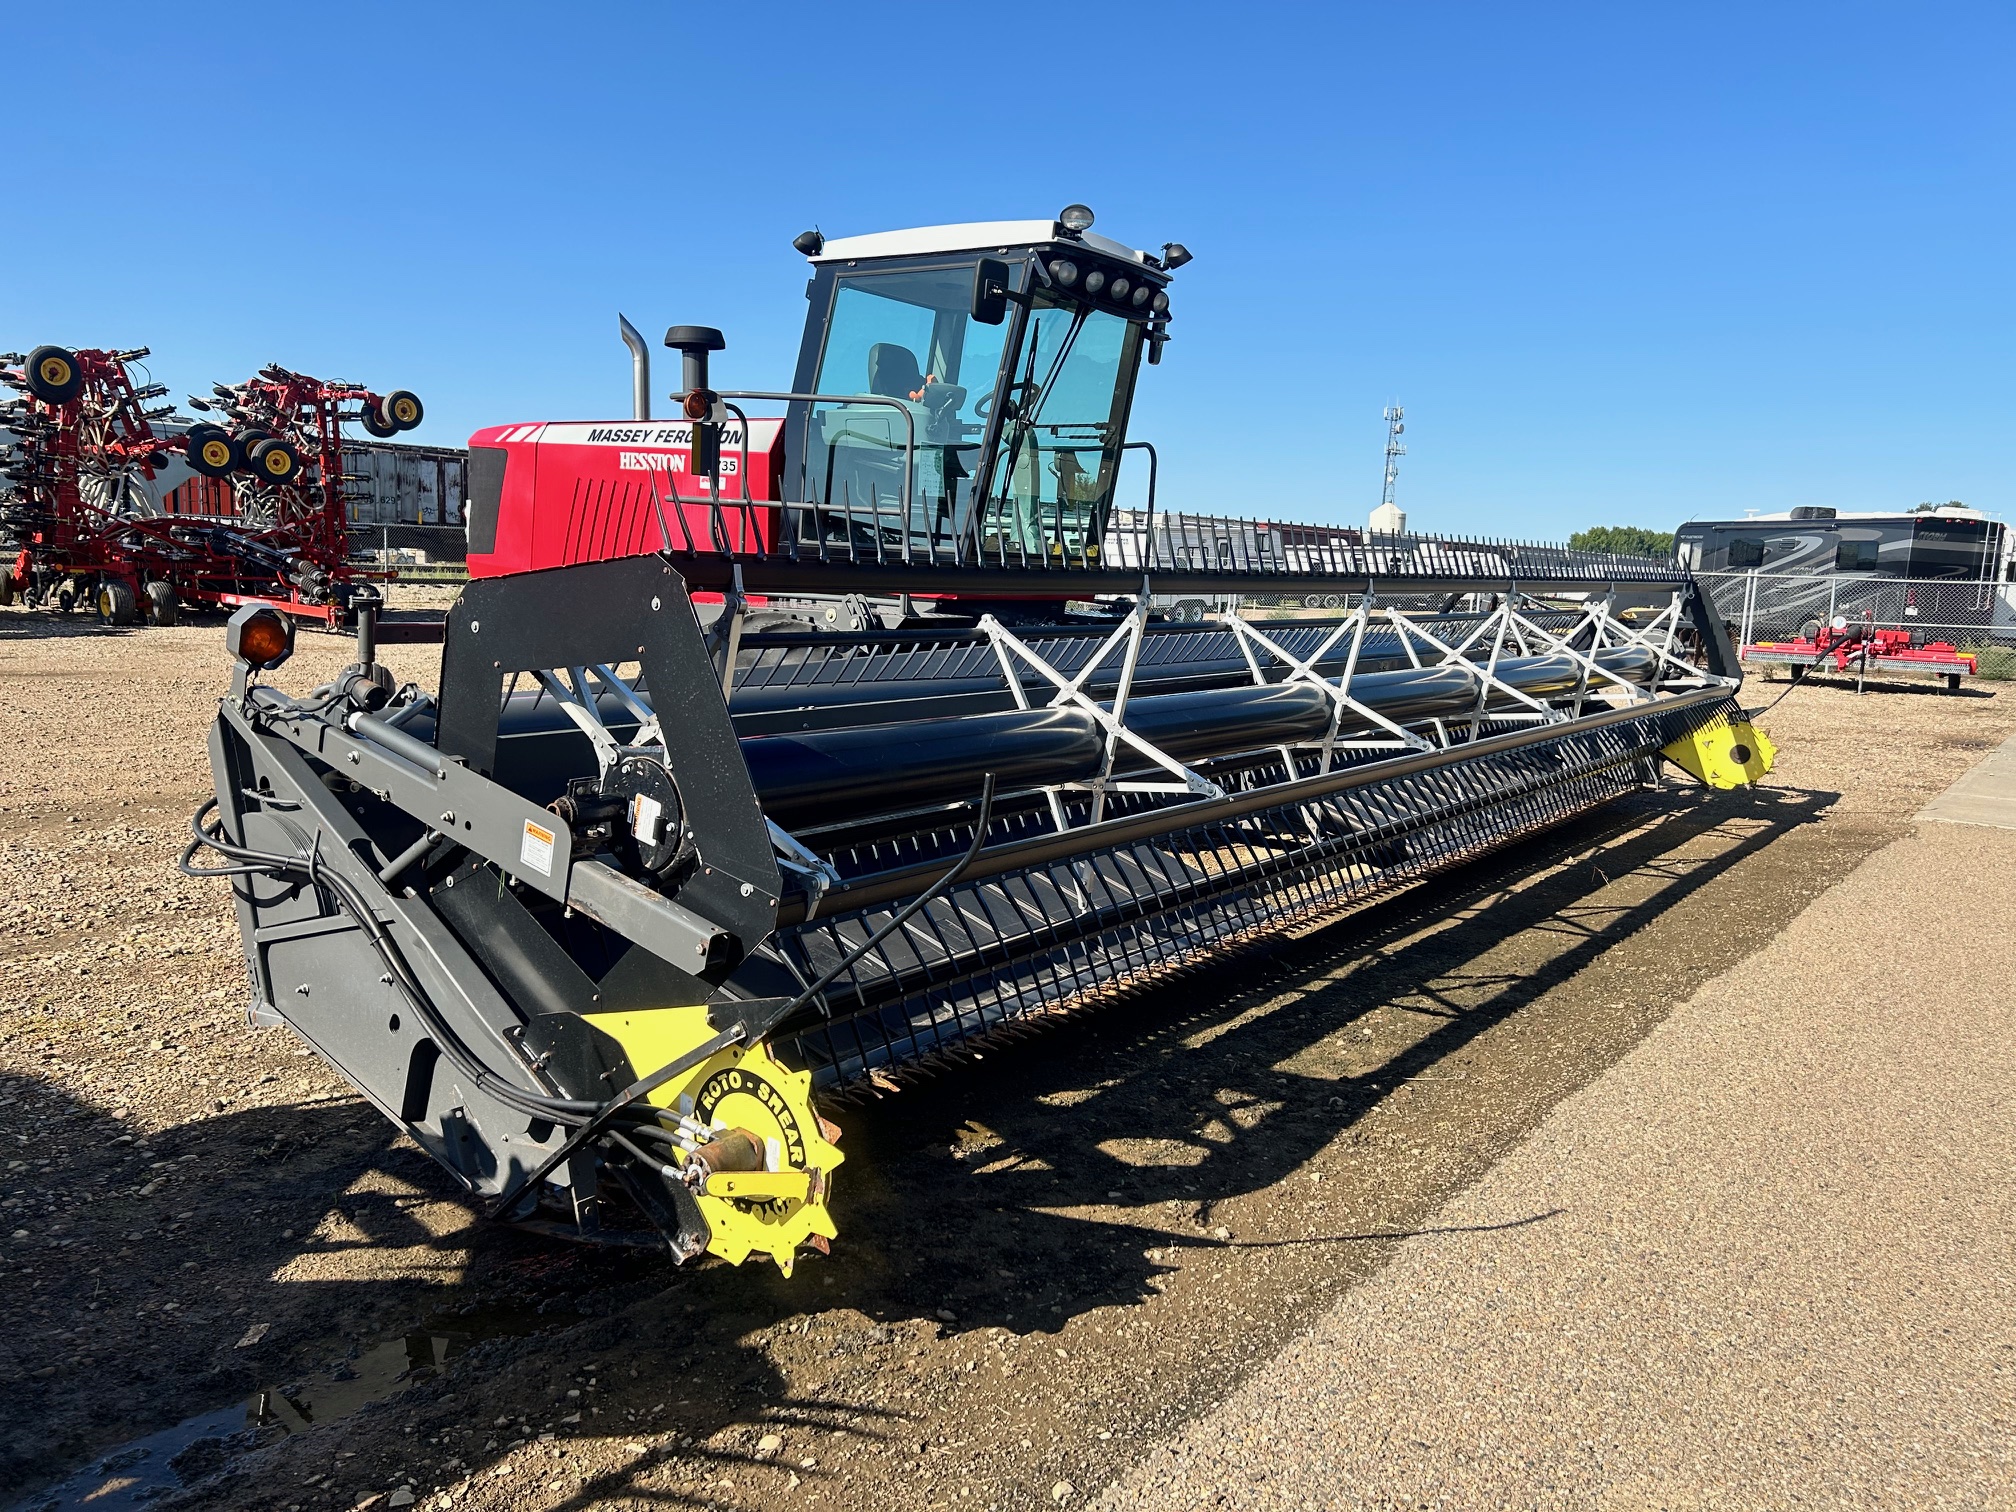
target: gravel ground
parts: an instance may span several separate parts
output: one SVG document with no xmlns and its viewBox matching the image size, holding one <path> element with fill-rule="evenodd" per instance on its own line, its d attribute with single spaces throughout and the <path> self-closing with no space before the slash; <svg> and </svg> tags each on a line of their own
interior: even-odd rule
<svg viewBox="0 0 2016 1512">
<path fill-rule="evenodd" d="M 2016 1257 L 2016 945 L 2003 914 L 2016 888 L 2016 832 L 1929 822 L 1868 859 L 1752 959 L 1706 985 L 1604 1078 L 1562 1104 L 1532 1138 L 1433 1218 L 1376 1280 L 1357 1290 L 1229 1399 L 1108 1490 L 1102 1508 L 1504 1507 L 1541 1508 L 2016 1507 Z"/>
<path fill-rule="evenodd" d="M 184 1505 L 308 1512 L 444 1497 L 468 1509 L 612 1506 L 1034 1507 L 1083 1501 L 1204 1413 L 1386 1263 L 1405 1235 L 1517 1146 L 1555 1105 L 1617 1064 L 1681 1001 L 1754 953 L 1862 859 L 1906 831 L 1916 807 L 2016 726 L 2016 699 L 1800 688 L 1770 721 L 1787 754 L 1773 787 L 1724 797 L 1670 785 L 1328 926 L 998 1053 L 968 1072 L 841 1115 L 849 1149 L 834 1257 L 796 1275 L 590 1252 L 477 1225 L 440 1174 L 283 1030 L 247 1030 L 233 926 L 222 893 L 172 872 L 187 815 L 207 785 L 202 733 L 227 676 L 218 626 L 114 632 L 0 611 L 0 952 L 0 1487 L 44 1486 L 130 1439 L 247 1402 L 264 1428 L 200 1442 L 181 1462 Z M 342 641 L 305 636 L 287 682 L 304 687 L 348 659 Z M 387 660 L 430 683 L 434 652 L 400 645 Z"/>
</svg>

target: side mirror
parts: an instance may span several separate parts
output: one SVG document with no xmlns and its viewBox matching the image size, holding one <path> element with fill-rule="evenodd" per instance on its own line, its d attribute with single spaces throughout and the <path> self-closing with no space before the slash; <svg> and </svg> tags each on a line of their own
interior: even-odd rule
<svg viewBox="0 0 2016 1512">
<path fill-rule="evenodd" d="M 990 325 L 1001 325 L 1005 319 L 1008 300 L 1010 271 L 1007 264 L 997 259 L 982 258 L 975 267 L 970 314 L 975 322 Z"/>
</svg>

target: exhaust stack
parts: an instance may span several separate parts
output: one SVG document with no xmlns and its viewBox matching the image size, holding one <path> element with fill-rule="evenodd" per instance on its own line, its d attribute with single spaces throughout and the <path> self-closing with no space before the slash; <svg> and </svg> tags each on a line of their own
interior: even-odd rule
<svg viewBox="0 0 2016 1512">
<path fill-rule="evenodd" d="M 642 421 L 651 419 L 650 366 L 649 350 L 640 332 L 619 311 L 619 330 L 622 338 L 632 355 L 633 403 L 633 418 Z"/>
</svg>

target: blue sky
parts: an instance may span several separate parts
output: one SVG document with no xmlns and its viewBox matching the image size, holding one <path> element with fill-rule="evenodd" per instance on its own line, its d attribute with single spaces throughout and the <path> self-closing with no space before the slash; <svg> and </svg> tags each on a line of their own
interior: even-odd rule
<svg viewBox="0 0 2016 1512">
<path fill-rule="evenodd" d="M 1378 499 L 1384 403 L 1409 409 L 1399 494 L 1416 528 L 1549 539 L 1594 522 L 1648 524 L 1806 503 L 1878 509 L 1949 497 L 2016 514 L 2011 253 L 2016 12 L 2003 5 L 1214 7 L 632 6 L 147 6 L 115 4 L 6 7 L 0 21 L 11 89 L 9 231 L 0 242 L 0 347 L 148 344 L 177 396 L 267 363 L 422 393 L 430 414 L 417 439 L 454 445 L 485 423 L 628 413 L 619 308 L 654 336 L 672 321 L 717 324 L 729 335 L 717 381 L 755 388 L 785 383 L 805 312 L 793 235 L 1047 214 L 1082 199 L 1119 240 L 1189 245 L 1167 360 L 1144 375 L 1135 431 L 1162 447 L 1165 505 L 1356 523 Z"/>
</svg>

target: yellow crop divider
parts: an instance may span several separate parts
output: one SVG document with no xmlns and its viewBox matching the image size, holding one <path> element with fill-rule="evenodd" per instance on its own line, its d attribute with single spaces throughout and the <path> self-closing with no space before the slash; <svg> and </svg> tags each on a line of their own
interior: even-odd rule
<svg viewBox="0 0 2016 1512">
<path fill-rule="evenodd" d="M 1711 787 L 1724 790 L 1755 784 L 1774 767 L 1776 748 L 1768 736 L 1745 719 L 1731 719 L 1724 717 L 1662 748 L 1664 755 Z"/>
</svg>

